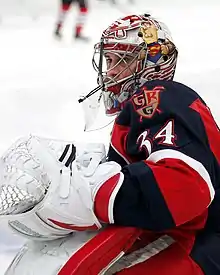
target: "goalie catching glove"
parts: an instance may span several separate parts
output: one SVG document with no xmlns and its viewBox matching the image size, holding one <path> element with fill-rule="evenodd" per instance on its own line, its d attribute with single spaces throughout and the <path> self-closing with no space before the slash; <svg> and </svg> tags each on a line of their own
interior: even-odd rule
<svg viewBox="0 0 220 275">
<path fill-rule="evenodd" d="M 120 172 L 121 168 L 116 162 L 106 162 L 102 163 L 105 159 L 105 149 L 103 144 L 88 144 L 82 149 L 75 152 L 75 146 L 66 142 L 45 139 L 34 136 L 29 137 L 22 139 L 15 143 L 2 157 L 0 170 L 1 176 L 1 183 L 0 204 L 1 218 L 7 220 L 10 227 L 18 233 L 30 238 L 37 240 L 44 240 L 60 238 L 74 231 L 90 230 L 95 230 L 102 227 L 99 219 L 105 222 L 113 222 L 113 204 L 115 196 L 123 181 L 123 174 Z M 105 196 L 109 197 L 107 205 L 103 199 Z M 94 208 L 98 216 L 94 213 Z"/>
</svg>

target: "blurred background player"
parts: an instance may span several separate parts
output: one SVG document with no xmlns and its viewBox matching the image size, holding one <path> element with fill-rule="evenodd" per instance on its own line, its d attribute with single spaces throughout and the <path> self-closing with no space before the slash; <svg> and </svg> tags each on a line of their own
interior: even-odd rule
<svg viewBox="0 0 220 275">
<path fill-rule="evenodd" d="M 62 36 L 61 32 L 63 27 L 64 22 L 68 12 L 73 3 L 75 3 L 78 5 L 79 11 L 78 9 L 78 14 L 76 19 L 76 23 L 75 27 L 74 36 L 76 39 L 81 39 L 87 41 L 88 39 L 89 38 L 82 35 L 82 31 L 84 26 L 85 19 L 87 15 L 88 9 L 87 1 L 85 0 L 61 0 L 60 7 L 58 15 L 58 18 L 56 23 L 55 34 L 56 37 L 61 38 Z"/>
</svg>

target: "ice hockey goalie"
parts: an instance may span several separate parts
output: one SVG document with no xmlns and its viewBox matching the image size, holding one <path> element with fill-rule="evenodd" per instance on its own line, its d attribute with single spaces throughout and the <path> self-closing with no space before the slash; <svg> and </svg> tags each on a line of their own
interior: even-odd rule
<svg viewBox="0 0 220 275">
<path fill-rule="evenodd" d="M 220 216 L 220 131 L 207 105 L 197 92 L 183 84 L 173 81 L 177 60 L 178 52 L 167 27 L 148 14 L 142 15 L 129 15 L 115 21 L 103 31 L 101 39 L 94 49 L 93 66 L 97 70 L 98 86 L 81 100 L 81 102 L 99 91 L 97 103 L 103 98 L 106 115 L 116 115 L 111 136 L 111 140 L 106 161 L 104 145 L 100 144 L 79 146 L 70 142 L 53 141 L 33 136 L 20 140 L 3 155 L 0 166 L 0 210 L 1 218 L 7 221 L 11 229 L 30 240 L 17 256 L 5 274 L 10 275 L 55 275 L 96 275 L 100 274 L 137 275 L 220 275 Z"/>
<path fill-rule="evenodd" d="M 64 141 L 50 140 L 34 136 L 29 136 L 19 140 L 8 149 L 1 159 L 1 199 L 0 203 L 1 219 L 7 220 L 10 228 L 17 233 L 29 239 L 10 265 L 5 275 L 33 275 L 44 274 L 53 275 L 57 274 L 61 275 L 74 274 L 80 275 L 91 274 L 112 274 L 140 262 L 164 249 L 174 241 L 167 236 L 160 236 L 143 249 L 137 245 L 137 241 L 143 231 L 132 227 L 106 226 L 99 222 L 93 211 L 92 198 L 86 180 L 81 179 L 91 176 L 100 164 L 105 162 L 105 146 L 101 144 L 89 144 L 76 147 L 72 144 Z M 106 172 L 112 174 L 111 168 Z"/>
</svg>

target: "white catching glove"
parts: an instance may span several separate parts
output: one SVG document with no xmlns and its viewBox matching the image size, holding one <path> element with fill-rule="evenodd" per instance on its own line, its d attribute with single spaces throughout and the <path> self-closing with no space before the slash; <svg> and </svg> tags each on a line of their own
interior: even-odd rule
<svg viewBox="0 0 220 275">
<path fill-rule="evenodd" d="M 26 237 L 38 240 L 56 239 L 64 236 L 76 230 L 99 229 L 101 226 L 93 211 L 93 204 L 89 182 L 83 180 L 82 172 L 85 168 L 80 164 L 85 163 L 87 168 L 96 167 L 104 159 L 105 151 L 95 150 L 95 154 L 89 153 L 87 149 L 83 156 L 89 156 L 92 161 L 88 162 L 88 158 L 82 158 L 80 154 L 77 156 L 78 160 L 73 162 L 75 155 L 74 146 L 65 142 L 45 139 L 34 136 L 31 136 L 17 141 L 4 155 L 1 160 L 0 171 L 1 176 L 0 183 L 0 218 L 7 220 L 9 225 L 12 229 Z M 81 172 L 76 168 L 80 166 Z"/>
</svg>

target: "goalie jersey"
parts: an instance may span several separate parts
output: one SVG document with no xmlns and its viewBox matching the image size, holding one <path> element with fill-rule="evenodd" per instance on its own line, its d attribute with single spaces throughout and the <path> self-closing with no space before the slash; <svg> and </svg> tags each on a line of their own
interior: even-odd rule
<svg viewBox="0 0 220 275">
<path fill-rule="evenodd" d="M 116 197 L 114 204 L 114 220 L 116 224 L 143 228 L 155 232 L 168 232 L 176 238 L 188 238 L 184 234 L 186 228 L 194 232 L 199 229 L 217 228 L 220 220 L 218 216 L 220 206 L 219 199 L 220 171 L 219 167 L 220 157 L 220 132 L 207 105 L 197 93 L 185 85 L 172 81 L 155 81 L 146 82 L 132 97 L 118 116 L 115 122 L 111 136 L 111 142 L 108 155 L 108 160 L 118 162 L 123 168 L 125 179 Z"/>
</svg>

